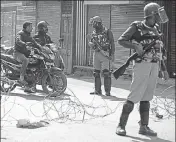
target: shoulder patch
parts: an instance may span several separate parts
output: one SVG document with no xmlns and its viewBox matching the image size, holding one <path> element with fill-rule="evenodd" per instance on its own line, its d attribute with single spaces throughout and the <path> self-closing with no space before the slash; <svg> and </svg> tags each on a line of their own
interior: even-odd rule
<svg viewBox="0 0 176 142">
<path fill-rule="evenodd" d="M 130 25 L 141 26 L 142 26 L 142 21 L 135 21 L 130 24 Z"/>
<path fill-rule="evenodd" d="M 24 32 L 22 30 L 17 33 L 19 34 L 23 34 Z"/>
<path fill-rule="evenodd" d="M 130 24 L 131 25 L 137 26 L 136 27 L 139 32 L 141 32 L 142 28 L 143 24 L 142 26 L 142 21 L 135 21 Z"/>
</svg>

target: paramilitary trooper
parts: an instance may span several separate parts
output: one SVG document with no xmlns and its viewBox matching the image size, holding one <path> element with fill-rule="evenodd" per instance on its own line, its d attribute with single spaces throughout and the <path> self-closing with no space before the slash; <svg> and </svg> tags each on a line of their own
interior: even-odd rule
<svg viewBox="0 0 176 142">
<path fill-rule="evenodd" d="M 101 70 L 102 70 L 104 78 L 104 82 L 105 92 L 107 96 L 110 96 L 111 86 L 111 64 L 114 59 L 115 48 L 114 39 L 112 32 L 110 30 L 103 26 L 102 21 L 102 19 L 98 16 L 94 16 L 94 17 L 90 19 L 89 24 L 91 24 L 93 26 L 94 30 L 91 35 L 91 40 L 89 41 L 89 45 L 93 50 L 94 48 L 93 59 L 94 74 L 95 82 L 95 88 L 94 92 L 89 93 L 92 94 L 102 94 L 101 85 L 101 81 L 100 74 Z"/>
<path fill-rule="evenodd" d="M 126 135 L 125 127 L 127 123 L 128 118 L 134 107 L 134 104 L 140 102 L 139 110 L 140 114 L 140 125 L 139 134 L 154 136 L 158 134 L 148 127 L 149 121 L 149 117 L 150 101 L 152 100 L 157 81 L 159 65 L 159 62 L 162 61 L 163 42 L 161 40 L 157 40 L 155 46 L 149 51 L 144 55 L 142 59 L 133 61 L 133 77 L 130 90 L 130 93 L 126 101 L 123 106 L 122 112 L 120 117 L 120 121 L 116 130 L 116 134 L 121 135 Z M 159 28 L 159 24 L 168 22 L 168 18 L 164 9 L 164 8 L 157 4 L 152 2 L 147 4 L 144 8 L 144 21 L 136 21 L 132 22 L 128 29 L 122 34 L 118 40 L 119 44 L 126 48 L 131 48 L 140 55 L 142 55 L 144 51 L 143 49 L 144 45 L 149 44 L 153 39 L 149 37 L 159 36 L 161 34 Z M 166 79 L 168 78 L 168 74 L 165 68 L 164 73 Z"/>
</svg>

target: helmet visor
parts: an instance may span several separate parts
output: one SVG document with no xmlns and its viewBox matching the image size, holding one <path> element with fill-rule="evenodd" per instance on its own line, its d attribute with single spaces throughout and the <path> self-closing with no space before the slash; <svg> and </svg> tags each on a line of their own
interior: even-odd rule
<svg viewBox="0 0 176 142">
<path fill-rule="evenodd" d="M 158 13 L 160 20 L 161 23 L 165 23 L 169 21 L 168 17 L 164 8 L 164 7 L 165 6 L 161 7 L 158 9 Z"/>
</svg>

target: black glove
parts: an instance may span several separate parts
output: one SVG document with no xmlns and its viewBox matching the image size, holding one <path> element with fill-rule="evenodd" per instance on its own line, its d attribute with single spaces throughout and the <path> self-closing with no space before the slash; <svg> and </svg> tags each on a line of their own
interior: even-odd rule
<svg viewBox="0 0 176 142">
<path fill-rule="evenodd" d="M 34 53 L 39 54 L 40 52 L 40 50 L 36 48 L 34 48 Z"/>
</svg>

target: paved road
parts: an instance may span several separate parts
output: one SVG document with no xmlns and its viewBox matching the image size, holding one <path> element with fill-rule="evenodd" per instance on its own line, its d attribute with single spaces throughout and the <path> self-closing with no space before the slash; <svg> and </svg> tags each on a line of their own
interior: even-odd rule
<svg viewBox="0 0 176 142">
<path fill-rule="evenodd" d="M 151 128 L 158 132 L 158 137 L 149 137 L 138 134 L 138 129 L 139 127 L 137 122 L 139 121 L 138 105 L 136 105 L 133 111 L 130 115 L 128 123 L 126 128 L 127 130 L 127 137 L 122 137 L 115 134 L 115 131 L 118 121 L 122 107 L 123 102 L 129 93 L 129 91 L 125 89 L 119 88 L 112 88 L 112 95 L 111 97 L 91 95 L 89 93 L 93 88 L 93 84 L 90 82 L 78 80 L 76 79 L 68 78 L 68 87 L 64 95 L 60 97 L 55 100 L 44 99 L 44 95 L 40 92 L 35 94 L 26 94 L 19 88 L 17 88 L 8 96 L 3 95 L 3 101 L 5 101 L 1 103 L 1 119 L 2 117 L 1 140 L 3 142 L 175 142 L 175 118 L 165 119 L 157 119 L 151 112 L 150 119 L 150 124 Z M 41 120 L 46 118 L 51 120 L 49 126 L 35 129 L 22 129 L 16 127 L 17 120 L 26 118 L 33 122 Z M 125 81 L 121 83 L 124 85 L 130 85 Z M 36 87 L 40 90 L 40 85 Z M 47 115 L 44 114 L 47 110 Z M 166 112 L 160 112 L 164 114 Z M 108 115 L 105 117 L 103 116 Z"/>
</svg>

